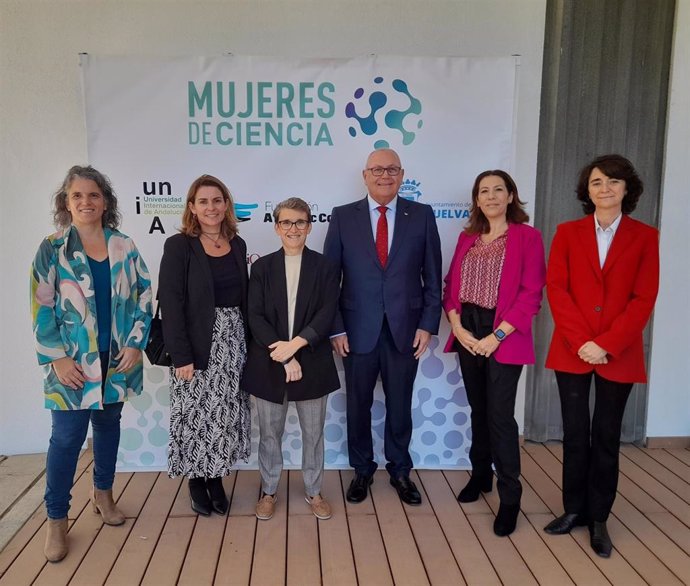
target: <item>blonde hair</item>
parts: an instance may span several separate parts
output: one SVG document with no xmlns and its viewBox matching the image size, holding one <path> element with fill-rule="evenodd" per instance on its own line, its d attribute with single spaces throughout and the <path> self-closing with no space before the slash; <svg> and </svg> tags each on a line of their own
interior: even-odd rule
<svg viewBox="0 0 690 586">
<path fill-rule="evenodd" d="M 189 236 L 194 236 L 198 237 L 201 233 L 201 228 L 197 218 L 192 212 L 189 204 L 195 202 L 196 195 L 199 189 L 204 186 L 216 187 L 221 193 L 225 202 L 229 204 L 225 213 L 225 216 L 221 225 L 221 232 L 229 241 L 238 234 L 237 221 L 235 214 L 233 201 L 229 190 L 225 184 L 219 179 L 211 175 L 205 174 L 196 179 L 191 185 L 188 191 L 185 210 L 182 217 L 182 225 L 179 231 Z"/>
</svg>

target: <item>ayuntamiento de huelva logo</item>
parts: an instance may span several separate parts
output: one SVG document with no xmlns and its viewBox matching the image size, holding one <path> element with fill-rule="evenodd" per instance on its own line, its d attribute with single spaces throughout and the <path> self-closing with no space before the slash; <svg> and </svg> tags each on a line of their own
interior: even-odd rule
<svg viewBox="0 0 690 586">
<path fill-rule="evenodd" d="M 365 96 L 365 91 L 363 87 L 357 88 L 354 93 L 354 100 L 347 103 L 345 110 L 346 117 L 355 120 L 358 124 L 360 132 L 368 136 L 372 136 L 380 132 L 377 117 L 383 116 L 383 122 L 386 128 L 399 132 L 401 136 L 401 143 L 405 146 L 409 145 L 416 139 L 416 132 L 405 128 L 406 118 L 417 116 L 416 129 L 422 129 L 423 121 L 418 117 L 422 111 L 421 101 L 413 96 L 408 89 L 408 85 L 403 79 L 394 79 L 389 88 L 384 85 L 384 77 L 375 77 L 373 81 L 377 89 L 370 93 L 367 100 L 370 107 L 370 112 L 362 117 L 357 110 L 361 105 Z M 382 138 L 375 141 L 374 148 L 383 148 L 391 146 L 388 140 Z M 407 103 L 405 109 L 396 109 L 393 104 L 389 105 L 391 101 L 395 102 L 402 97 Z M 348 128 L 350 136 L 356 137 L 358 129 L 353 125 Z"/>
<path fill-rule="evenodd" d="M 412 201 L 418 201 L 422 194 L 420 187 L 421 183 L 412 179 L 405 179 L 402 183 L 399 189 L 398 194 L 399 196 Z"/>
<path fill-rule="evenodd" d="M 425 201 L 424 203 L 431 206 L 437 221 L 444 220 L 453 220 L 457 221 L 469 218 L 471 206 L 471 202 L 467 201 Z M 420 188 L 421 182 L 414 179 L 405 179 L 400 186 L 398 193 L 399 197 L 414 201 L 419 201 L 423 194 Z"/>
</svg>

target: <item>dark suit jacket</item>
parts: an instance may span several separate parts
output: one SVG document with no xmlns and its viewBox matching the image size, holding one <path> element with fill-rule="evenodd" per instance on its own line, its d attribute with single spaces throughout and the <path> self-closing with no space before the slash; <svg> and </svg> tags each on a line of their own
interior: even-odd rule
<svg viewBox="0 0 690 586">
<path fill-rule="evenodd" d="M 279 340 L 289 341 L 287 294 L 284 254 L 282 249 L 257 260 L 252 266 L 249 288 L 249 323 L 252 334 L 242 385 L 245 390 L 262 399 L 281 404 L 287 392 L 288 400 L 296 401 L 319 398 L 339 388 L 340 384 L 329 339 L 329 335 L 338 302 L 338 278 L 336 269 L 333 264 L 320 254 L 305 247 L 302 256 L 295 311 L 293 333 L 307 339 L 308 345 L 297 352 L 296 357 L 302 368 L 303 379 L 286 384 L 284 366 L 271 359 L 269 345 Z"/>
<path fill-rule="evenodd" d="M 642 332 L 649 319 L 658 292 L 659 270 L 658 231 L 623 214 L 602 269 L 599 262 L 593 214 L 582 219 L 559 225 L 552 244 L 547 271 L 547 295 L 555 324 L 555 328 L 546 362 L 546 368 L 573 373 L 585 373 L 594 370 L 606 379 L 617 382 L 646 382 Z M 590 339 L 608 352 L 608 364 L 590 365 L 576 355 L 580 347 Z"/>
<path fill-rule="evenodd" d="M 381 265 L 376 252 L 367 198 L 333 209 L 324 247 L 324 255 L 333 260 L 342 273 L 342 281 L 339 311 L 332 329 L 333 334 L 347 332 L 351 352 L 368 353 L 375 347 L 386 315 L 397 349 L 401 352 L 411 352 L 416 328 L 437 334 L 441 312 L 441 256 L 439 236 L 433 211 L 430 206 L 400 198 L 397 202 L 393 239 L 385 270 Z"/>
<path fill-rule="evenodd" d="M 163 322 L 163 334 L 166 348 L 171 355 L 174 366 L 178 367 L 193 363 L 196 369 L 206 369 L 208 365 L 215 317 L 215 304 L 213 280 L 206 254 L 199 239 L 181 234 L 176 234 L 166 240 L 160 268 L 158 293 Z M 231 253 L 234 257 L 241 274 L 242 300 L 241 309 L 247 333 L 247 301 L 248 275 L 246 260 L 246 243 L 238 235 L 231 242 Z"/>
</svg>

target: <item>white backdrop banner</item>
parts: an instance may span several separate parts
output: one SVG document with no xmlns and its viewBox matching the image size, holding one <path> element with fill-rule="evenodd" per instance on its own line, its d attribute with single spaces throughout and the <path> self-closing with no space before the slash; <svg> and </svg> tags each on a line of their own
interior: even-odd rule
<svg viewBox="0 0 690 586">
<path fill-rule="evenodd" d="M 223 179 L 233 194 L 242 237 L 248 242 L 248 264 L 281 246 L 271 224 L 273 206 L 289 196 L 299 196 L 311 204 L 314 226 L 307 245 L 320 252 L 333 206 L 361 199 L 365 194 L 361 171 L 370 150 L 387 145 L 399 152 L 406 173 L 399 195 L 433 206 L 443 246 L 444 270 L 448 266 L 459 233 L 468 215 L 472 182 L 477 173 L 494 167 L 512 171 L 517 60 L 513 58 L 449 58 L 371 57 L 351 59 L 295 59 L 243 57 L 183 58 L 178 59 L 82 56 L 89 162 L 112 178 L 124 218 L 122 230 L 133 237 L 151 271 L 155 286 L 164 239 L 177 232 L 189 183 L 205 172 Z M 470 439 L 469 410 L 455 355 L 441 353 L 449 329 L 443 317 L 441 331 L 420 361 L 413 402 L 414 431 L 411 449 L 416 468 L 467 468 Z M 118 466 L 121 470 L 166 469 L 169 407 L 168 374 L 163 368 L 147 367 L 144 393 L 124 409 Z M 344 378 L 339 364 L 343 388 L 330 396 L 325 430 L 326 464 L 328 468 L 348 468 L 345 419 Z M 284 455 L 286 469 L 301 466 L 301 441 L 296 413 L 291 405 L 285 432 Z M 379 382 L 372 412 L 373 433 L 378 462 L 383 462 L 384 401 Z M 251 461 L 245 466 L 255 467 L 259 428 L 253 424 Z"/>
</svg>

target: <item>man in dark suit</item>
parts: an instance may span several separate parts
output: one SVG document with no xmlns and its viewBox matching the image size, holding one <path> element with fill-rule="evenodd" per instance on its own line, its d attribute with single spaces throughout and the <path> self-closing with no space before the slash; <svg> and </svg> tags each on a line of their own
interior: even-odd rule
<svg viewBox="0 0 690 586">
<path fill-rule="evenodd" d="M 343 359 L 346 377 L 348 445 L 350 465 L 355 469 L 355 476 L 347 491 L 348 502 L 360 502 L 366 499 L 377 465 L 374 460 L 371 430 L 371 410 L 377 377 L 381 376 L 386 406 L 384 448 L 390 480 L 402 500 L 409 504 L 421 504 L 421 496 L 409 476 L 413 464 L 408 450 L 412 431 L 411 402 L 419 358 L 427 348 L 431 335 L 437 333 L 441 311 L 441 261 L 440 242 L 432 207 L 397 197 L 404 174 L 397 152 L 380 148 L 369 155 L 363 176 L 369 194 L 363 200 L 334 208 L 324 246 L 324 255 L 334 260 L 342 273 L 341 294 L 331 341 L 334 349 Z"/>
</svg>

